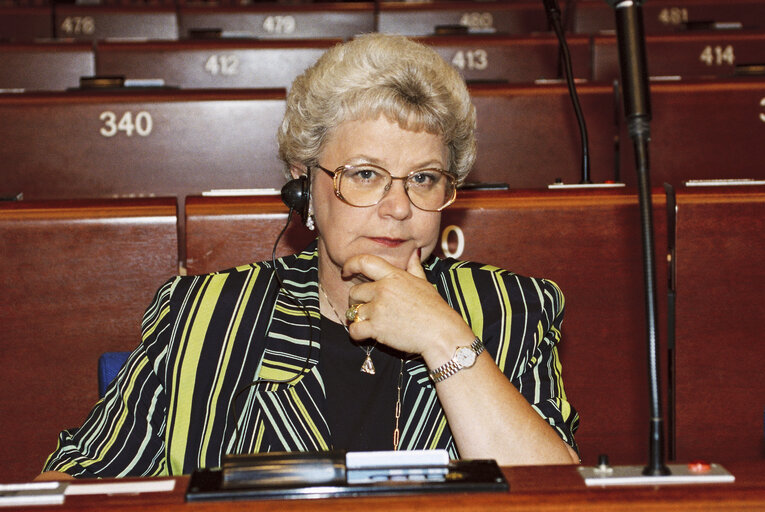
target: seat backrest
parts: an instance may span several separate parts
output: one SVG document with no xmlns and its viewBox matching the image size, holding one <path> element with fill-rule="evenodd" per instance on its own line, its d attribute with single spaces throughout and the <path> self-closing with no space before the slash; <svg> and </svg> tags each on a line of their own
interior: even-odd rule
<svg viewBox="0 0 765 512">
<path fill-rule="evenodd" d="M 288 88 L 296 77 L 316 61 L 323 52 L 338 43 L 340 39 L 294 40 L 224 40 L 199 40 L 132 42 L 102 42 L 96 49 L 98 74 L 102 76 L 122 76 L 139 79 L 162 79 L 166 85 L 192 89 L 205 88 Z"/>
<path fill-rule="evenodd" d="M 141 319 L 155 292 L 163 282 L 177 274 L 177 217 L 175 199 L 157 199 L 0 202 L 0 347 L 0 366 L 4 374 L 0 382 L 0 393 L 3 397 L 3 423 L 15 426 L 0 433 L 5 461 L 0 469 L 0 481 L 31 479 L 55 447 L 58 432 L 64 428 L 81 424 L 98 397 L 93 375 L 99 355 L 107 351 L 131 350 L 140 342 Z"/>
<path fill-rule="evenodd" d="M 218 7 L 214 6 L 180 5 L 178 11 L 180 38 L 190 38 L 195 30 L 210 30 L 219 31 L 225 37 L 255 38 L 272 39 L 277 38 L 292 39 L 338 38 L 349 39 L 356 35 L 375 31 L 375 11 L 373 2 L 327 3 L 308 3 L 294 4 L 270 2 L 256 3 L 249 5 Z"/>
<path fill-rule="evenodd" d="M 704 0 L 661 0 L 644 3 L 643 12 L 643 23 L 646 34 L 680 32 L 694 27 L 705 28 L 714 28 L 714 23 L 736 24 L 743 29 L 765 29 L 765 4 L 759 0 L 730 0 L 723 2 Z M 614 9 L 601 0 L 578 0 L 574 10 L 571 28 L 573 32 L 593 34 L 615 30 Z"/>
<path fill-rule="evenodd" d="M 468 82 L 485 82 L 532 83 L 536 80 L 543 79 L 553 80 L 561 78 L 560 52 L 557 38 L 551 34 L 515 35 L 470 35 L 442 35 L 417 38 L 419 41 L 430 46 L 446 60 L 456 67 Z M 590 38 L 586 36 L 568 35 L 567 40 L 572 59 L 573 74 L 576 78 L 589 79 L 591 74 L 590 57 Z"/>
<path fill-rule="evenodd" d="M 140 39 L 178 39 L 178 23 L 175 7 L 171 4 L 164 6 L 159 5 L 145 6 L 74 5 L 61 3 L 54 6 L 54 27 L 56 38 L 63 39 L 86 40 L 90 41 L 125 38 Z"/>
<path fill-rule="evenodd" d="M 4 6 L 0 8 L 0 40 L 19 42 L 30 42 L 43 39 L 49 39 L 53 37 L 53 32 L 51 24 L 52 14 L 52 6 L 42 6 L 8 7 Z"/>
<path fill-rule="evenodd" d="M 99 398 L 103 398 L 109 385 L 117 375 L 127 360 L 131 352 L 125 351 L 120 351 L 116 352 L 106 352 L 99 357 L 98 362 L 98 386 Z"/>
<path fill-rule="evenodd" d="M 276 132 L 284 113 L 286 92 L 282 89 L 242 90 L 126 90 L 104 92 L 0 94 L 0 161 L 4 162 L 0 196 L 12 196 L 20 192 L 28 199 L 175 196 L 179 197 L 212 189 L 271 187 L 281 187 L 284 181 L 281 162 L 277 158 Z"/>
<path fill-rule="evenodd" d="M 762 434 L 761 404 L 765 389 L 762 368 L 765 352 L 761 334 L 765 318 L 763 291 L 765 287 L 765 185 L 728 188 L 712 187 L 679 189 L 676 194 L 677 212 L 675 244 L 676 332 L 675 355 L 676 448 L 678 460 L 761 460 L 765 455 L 765 441 Z"/>
<path fill-rule="evenodd" d="M 437 27 L 462 27 L 467 30 L 479 33 L 522 34 L 548 31 L 546 12 L 533 2 L 499 2 L 485 3 L 438 1 L 425 3 L 391 2 L 380 2 L 377 31 L 411 36 L 424 36 L 436 34 Z"/>
<path fill-rule="evenodd" d="M 736 178 L 765 179 L 765 143 L 765 77 L 744 79 L 667 82 L 653 82 L 650 87 L 652 111 L 650 153 L 652 182 L 657 185 L 666 182 L 680 188 L 685 180 Z M 621 159 L 623 169 L 634 169 L 634 153 L 632 146 L 623 144 Z M 635 171 L 622 173 L 624 183 L 636 185 L 637 180 Z M 621 141 L 628 141 L 627 127 L 622 125 Z"/>
<path fill-rule="evenodd" d="M 13 43 L 11 44 L 0 44 L 0 59 L 4 63 L 0 68 L 0 89 L 51 90 L 63 90 L 79 86 L 81 77 L 95 75 L 95 60 L 92 46 L 88 44 L 68 43 Z"/>
<path fill-rule="evenodd" d="M 511 189 L 545 188 L 559 178 L 566 184 L 579 183 L 581 179 L 581 146 L 577 122 L 566 85 L 475 85 L 468 87 L 477 113 L 477 159 L 467 181 L 477 182 L 504 182 L 509 184 Z M 618 131 L 614 124 L 615 101 L 613 88 L 606 84 L 583 84 L 578 87 L 581 106 L 588 125 L 592 181 L 601 182 L 614 179 L 614 136 Z"/>
<path fill-rule="evenodd" d="M 649 65 L 648 69 L 651 75 L 657 77 L 681 77 L 685 79 L 704 77 L 732 77 L 736 72 L 736 65 L 754 65 L 763 62 L 763 47 L 765 47 L 765 31 L 761 30 L 755 32 L 715 31 L 689 32 L 646 36 L 646 55 Z M 593 80 L 602 81 L 621 80 L 618 58 L 617 40 L 615 36 L 595 36 L 592 43 Z"/>
<path fill-rule="evenodd" d="M 288 210 L 279 196 L 219 197 L 187 197 L 185 212 L 186 232 L 186 266 L 188 274 L 201 274 L 259 261 L 269 260 L 279 232 L 284 228 Z M 295 253 L 305 248 L 317 234 L 303 227 L 298 215 L 294 213 L 292 221 L 277 248 L 276 257 Z"/>
<path fill-rule="evenodd" d="M 566 394 L 583 419 L 576 437 L 585 463 L 594 464 L 599 453 L 608 453 L 611 458 L 628 464 L 641 464 L 645 457 L 645 442 L 648 437 L 648 394 L 640 218 L 636 191 L 621 190 L 558 191 L 522 191 L 461 193 L 457 202 L 444 211 L 442 217 L 442 237 L 436 253 L 494 265 L 520 274 L 551 279 L 561 287 L 565 297 L 565 313 L 560 351 Z M 665 350 L 664 326 L 666 269 L 666 228 L 663 190 L 653 195 L 656 271 L 659 305 L 660 349 Z"/>
</svg>

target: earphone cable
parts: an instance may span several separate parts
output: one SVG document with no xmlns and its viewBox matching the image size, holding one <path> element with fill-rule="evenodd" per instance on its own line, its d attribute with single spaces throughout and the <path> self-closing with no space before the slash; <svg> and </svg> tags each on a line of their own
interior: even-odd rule
<svg viewBox="0 0 765 512">
<path fill-rule="evenodd" d="M 309 344 L 308 353 L 299 372 L 292 377 L 284 380 L 263 379 L 259 378 L 249 383 L 239 390 L 232 398 L 229 406 L 229 410 L 233 417 L 235 432 L 235 437 L 232 441 L 232 446 L 240 438 L 241 434 L 239 427 L 239 415 L 236 409 L 236 402 L 241 395 L 252 387 L 261 383 L 288 384 L 296 380 L 307 372 L 308 367 L 313 350 L 314 341 L 313 337 L 314 331 L 314 327 L 310 313 L 303 303 L 286 288 L 277 270 L 276 256 L 276 252 L 279 242 L 286 231 L 291 221 L 294 210 L 294 208 L 290 207 L 286 223 L 278 235 L 272 249 L 271 260 L 276 278 L 279 285 L 279 289 L 284 291 L 287 296 L 304 312 L 309 324 Z"/>
</svg>

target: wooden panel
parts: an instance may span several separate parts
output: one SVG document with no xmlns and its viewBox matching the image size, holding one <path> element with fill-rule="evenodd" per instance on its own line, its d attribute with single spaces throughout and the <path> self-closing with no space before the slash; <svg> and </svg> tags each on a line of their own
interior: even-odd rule
<svg viewBox="0 0 765 512">
<path fill-rule="evenodd" d="M 98 63 L 98 74 L 104 76 L 124 76 L 130 78 L 162 78 L 165 84 L 185 88 L 236 88 L 289 87 L 296 76 L 313 64 L 324 51 L 340 41 L 338 38 L 306 41 L 285 40 L 279 41 L 186 41 L 139 43 L 116 42 L 99 44 L 97 49 Z"/>
<path fill-rule="evenodd" d="M 765 323 L 765 310 L 763 306 L 765 238 L 765 185 L 726 189 L 708 188 L 700 190 L 685 188 L 677 191 L 676 252 L 676 278 L 677 300 L 676 327 L 676 396 L 677 452 L 679 460 L 762 460 L 765 455 L 765 443 L 763 437 L 763 419 L 765 384 L 762 373 L 765 356 L 760 334 Z"/>
<path fill-rule="evenodd" d="M 23 192 L 26 198 L 60 198 L 172 195 L 181 197 L 211 189 L 228 188 L 279 187 L 285 182 L 276 148 L 276 132 L 284 112 L 284 90 L 188 91 L 164 90 L 21 94 L 0 96 L 0 161 L 4 162 L 4 178 L 0 186 L 0 197 Z M 114 126 L 108 123 L 108 112 L 114 113 Z M 132 124 L 118 124 L 128 116 Z"/>
<path fill-rule="evenodd" d="M 693 179 L 748 178 L 765 179 L 765 119 L 765 78 L 731 81 L 709 81 L 651 84 L 652 115 L 650 153 L 652 182 L 658 185 L 665 181 L 679 187 L 683 181 Z M 632 145 L 624 128 L 621 139 L 626 146 L 622 152 L 623 180 L 629 185 L 636 183 Z"/>
<path fill-rule="evenodd" d="M 402 2 L 380 2 L 377 31 L 385 33 L 392 33 L 413 36 L 425 36 L 434 34 L 437 27 L 466 27 L 471 31 L 479 33 L 524 34 L 549 30 L 545 10 L 536 2 L 520 1 L 516 2 L 478 3 L 477 2 L 456 2 L 412 3 Z"/>
<path fill-rule="evenodd" d="M 433 47 L 443 58 L 457 67 L 467 81 L 533 82 L 538 79 L 557 79 L 563 77 L 560 67 L 559 46 L 556 36 L 539 34 L 532 37 L 491 35 L 444 36 L 422 37 L 420 41 Z M 591 74 L 589 37 L 569 36 L 567 40 L 572 58 L 574 77 L 588 79 Z"/>
<path fill-rule="evenodd" d="M 30 479 L 41 469 L 46 457 L 55 449 L 58 431 L 80 425 L 97 398 L 96 360 L 103 351 L 132 350 L 140 340 L 140 321 L 157 288 L 177 272 L 176 208 L 174 199 L 0 203 L 0 326 L 0 365 L 4 371 L 0 386 L 2 397 L 2 464 L 0 468 L 0 482 Z"/>
<path fill-rule="evenodd" d="M 94 54 L 91 46 L 86 44 L 68 44 L 46 43 L 44 44 L 0 44 L 0 58 L 3 64 L 0 68 L 0 89 L 53 90 L 63 90 L 67 88 L 79 87 L 80 77 L 95 75 L 95 63 Z"/>
<path fill-rule="evenodd" d="M 732 24 L 744 29 L 765 29 L 765 4 L 760 0 L 727 0 L 723 2 L 716 0 L 653 0 L 643 4 L 644 29 L 646 33 L 673 32 L 690 28 L 708 28 L 714 23 Z M 613 31 L 615 26 L 613 9 L 603 0 L 580 0 L 575 3 L 573 18 L 573 31 L 579 33 L 596 33 L 604 31 Z"/>
<path fill-rule="evenodd" d="M 690 33 L 646 36 L 646 51 L 650 76 L 676 76 L 686 78 L 713 77 L 733 77 L 737 65 L 765 64 L 765 32 L 718 32 Z M 598 36 L 593 39 L 593 80 L 607 80 L 620 79 L 616 37 L 610 36 Z"/>
<path fill-rule="evenodd" d="M 608 453 L 614 463 L 640 463 L 647 452 L 648 426 L 648 397 L 639 212 L 636 195 L 626 192 L 594 191 L 516 191 L 512 192 L 461 192 L 455 204 L 443 212 L 442 225 L 447 237 L 446 250 L 453 255 L 458 245 L 454 225 L 460 228 L 465 242 L 460 258 L 489 263 L 524 274 L 550 278 L 562 286 L 568 307 L 563 327 L 562 357 L 567 394 L 583 418 L 578 438 L 585 462 L 594 464 L 599 453 Z M 270 258 L 271 248 L 286 219 L 286 209 L 277 196 L 225 198 L 188 198 L 186 208 L 188 273 L 202 273 Z M 665 290 L 666 228 L 663 195 L 654 195 L 658 288 Z M 315 234 L 294 223 L 290 227 L 276 254 L 282 255 L 302 249 Z M 662 309 L 665 303 L 663 293 L 660 302 Z"/>
<path fill-rule="evenodd" d="M 57 4 L 54 9 L 55 37 L 79 40 L 100 40 L 114 38 L 172 39 L 178 39 L 178 24 L 175 9 L 171 7 L 125 7 L 73 5 L 67 5 Z"/>
<path fill-rule="evenodd" d="M 52 8 L 48 6 L 44 7 L 0 7 L 0 41 L 7 41 L 28 42 L 40 39 L 48 39 L 52 37 L 53 33 L 51 24 L 52 12 Z"/>
<path fill-rule="evenodd" d="M 189 38 L 193 30 L 220 30 L 225 37 L 268 38 L 340 38 L 347 39 L 358 34 L 375 31 L 373 2 L 353 2 L 351 3 L 327 3 L 294 5 L 286 4 L 267 3 L 238 7 L 179 7 L 178 13 L 181 38 Z"/>
<path fill-rule="evenodd" d="M 472 85 L 470 91 L 477 110 L 478 136 L 477 160 L 472 172 L 468 177 L 468 181 L 505 182 L 512 188 L 544 188 L 559 178 L 566 183 L 579 183 L 581 179 L 581 146 L 577 123 L 567 88 L 563 85 L 523 86 Z M 600 182 L 614 179 L 613 137 L 616 132 L 614 119 L 615 99 L 611 85 L 579 85 L 578 92 L 589 131 L 591 167 L 591 180 Z"/>
</svg>

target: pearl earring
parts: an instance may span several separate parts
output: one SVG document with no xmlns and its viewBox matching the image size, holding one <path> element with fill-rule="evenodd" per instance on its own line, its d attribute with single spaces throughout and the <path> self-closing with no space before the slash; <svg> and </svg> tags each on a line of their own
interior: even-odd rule
<svg viewBox="0 0 765 512">
<path fill-rule="evenodd" d="M 315 231 L 315 222 L 313 209 L 312 204 L 309 204 L 309 208 L 307 218 L 305 222 L 306 227 L 311 231 Z"/>
</svg>

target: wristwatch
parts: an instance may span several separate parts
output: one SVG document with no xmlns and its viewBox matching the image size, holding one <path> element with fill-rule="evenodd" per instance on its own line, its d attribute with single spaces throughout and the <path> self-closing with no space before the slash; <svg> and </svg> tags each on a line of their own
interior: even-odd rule
<svg viewBox="0 0 765 512">
<path fill-rule="evenodd" d="M 484 350 L 484 345 L 480 338 L 476 336 L 473 342 L 468 346 L 458 346 L 451 360 L 437 368 L 429 372 L 430 377 L 434 383 L 440 382 L 455 374 L 463 368 L 469 368 L 473 366 L 477 358 Z"/>
</svg>

